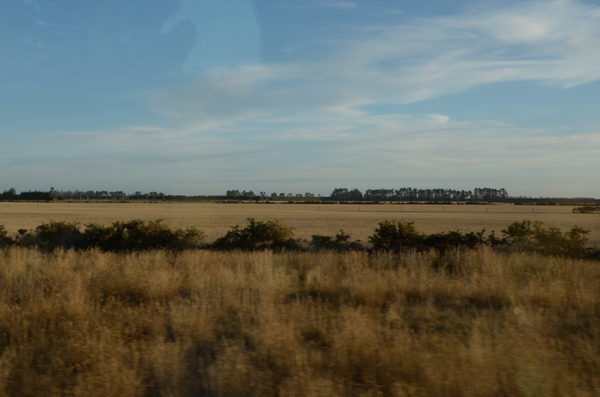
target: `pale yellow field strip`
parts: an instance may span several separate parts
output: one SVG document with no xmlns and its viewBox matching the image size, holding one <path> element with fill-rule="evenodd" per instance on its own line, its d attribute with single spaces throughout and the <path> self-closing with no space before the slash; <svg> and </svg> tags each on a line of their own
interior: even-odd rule
<svg viewBox="0 0 600 397">
<path fill-rule="evenodd" d="M 398 220 L 413 221 L 418 230 L 427 233 L 433 233 L 451 230 L 469 231 L 494 230 L 498 234 L 512 222 L 527 220 L 544 222 L 545 226 L 554 226 L 565 230 L 576 225 L 592 231 L 589 236 L 591 245 L 600 245 L 600 214 L 573 214 L 571 206 L 466 205 L 418 205 L 384 204 L 371 205 L 309 204 L 213 204 L 195 203 L 191 204 L 175 203 L 0 203 L 0 222 L 12 233 L 21 228 L 31 229 L 48 220 L 79 222 L 83 225 L 91 223 L 109 224 L 113 222 L 135 219 L 154 220 L 162 218 L 168 226 L 185 227 L 194 226 L 204 231 L 210 241 L 225 234 L 233 224 L 243 226 L 249 217 L 262 221 L 278 219 L 287 225 L 295 228 L 296 236 L 309 239 L 312 234 L 332 235 L 341 229 L 364 242 L 372 234 L 381 220 Z"/>
</svg>

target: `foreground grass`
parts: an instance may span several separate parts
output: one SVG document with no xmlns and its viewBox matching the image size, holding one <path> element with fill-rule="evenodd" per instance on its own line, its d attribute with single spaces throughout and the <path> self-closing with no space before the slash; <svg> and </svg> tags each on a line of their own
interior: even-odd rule
<svg viewBox="0 0 600 397">
<path fill-rule="evenodd" d="M 0 395 L 203 396 L 533 396 L 598 395 L 600 386 L 600 266 L 593 262 L 521 254 L 503 255 L 484 248 L 466 253 L 450 252 L 441 258 L 435 254 L 300 253 L 285 254 L 188 251 L 176 255 L 158 251 L 126 255 L 108 253 L 60 251 L 45 255 L 34 249 L 10 248 L 0 253 Z"/>
</svg>

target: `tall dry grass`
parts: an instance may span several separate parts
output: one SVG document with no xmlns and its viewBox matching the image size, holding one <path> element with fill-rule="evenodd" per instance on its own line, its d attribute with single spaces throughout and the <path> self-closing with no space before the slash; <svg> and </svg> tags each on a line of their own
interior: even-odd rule
<svg viewBox="0 0 600 397">
<path fill-rule="evenodd" d="M 375 255 L 360 253 L 225 253 L 190 251 L 175 255 L 159 251 L 128 255 L 64 251 L 46 255 L 32 249 L 11 248 L 0 253 L 0 394 L 24 396 L 54 395 L 99 396 L 588 396 L 600 394 L 600 269 L 599 263 L 519 254 L 507 256 L 485 249 L 468 253 L 452 252 L 441 258 L 431 254 Z"/>
</svg>

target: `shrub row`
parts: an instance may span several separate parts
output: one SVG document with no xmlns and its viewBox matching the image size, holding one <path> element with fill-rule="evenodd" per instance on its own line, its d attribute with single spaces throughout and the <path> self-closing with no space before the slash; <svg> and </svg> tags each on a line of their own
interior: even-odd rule
<svg viewBox="0 0 600 397">
<path fill-rule="evenodd" d="M 36 247 L 48 253 L 58 248 L 83 250 L 93 248 L 113 252 L 128 252 L 155 249 L 164 249 L 176 251 L 187 249 L 201 248 L 204 244 L 205 235 L 195 228 L 179 229 L 171 229 L 160 220 L 153 221 L 132 220 L 127 222 L 115 222 L 110 226 L 95 224 L 88 224 L 82 232 L 78 222 L 51 221 L 47 223 L 43 223 L 33 230 L 20 229 L 15 237 L 9 237 L 4 227 L 0 225 L 0 247 L 14 245 L 28 247 Z"/>
<path fill-rule="evenodd" d="M 522 221 L 513 223 L 503 230 L 500 238 L 493 232 L 486 236 L 484 231 L 463 233 L 459 231 L 451 231 L 428 235 L 417 231 L 413 222 L 383 220 L 368 241 L 369 246 L 363 245 L 360 240 L 353 240 L 342 230 L 334 236 L 313 235 L 310 242 L 293 238 L 293 228 L 286 226 L 279 221 L 258 221 L 248 217 L 248 225 L 242 229 L 238 224 L 211 244 L 205 243 L 205 234 L 196 228 L 172 229 L 159 220 L 153 221 L 132 220 L 128 222 L 115 222 L 110 226 L 87 224 L 82 232 L 78 223 L 51 221 L 29 231 L 22 229 L 11 238 L 4 227 L 0 224 L 0 247 L 14 245 L 37 248 L 47 252 L 60 248 L 82 250 L 94 248 L 104 251 L 119 252 L 128 252 L 158 249 L 177 251 L 202 248 L 220 251 L 301 250 L 376 251 L 394 252 L 415 251 L 423 252 L 433 250 L 443 253 L 450 249 L 472 249 L 485 245 L 500 249 L 533 252 L 548 255 L 575 258 L 600 258 L 600 251 L 586 247 L 588 231 L 577 226 L 565 231 L 553 227 L 545 228 L 541 222 Z"/>
<path fill-rule="evenodd" d="M 502 230 L 502 237 L 496 237 L 494 230 L 486 238 L 484 229 L 479 232 L 462 233 L 458 231 L 451 231 L 428 235 L 417 232 L 412 222 L 395 221 L 385 221 L 380 223 L 373 236 L 368 239 L 375 250 L 381 250 L 398 252 L 410 249 L 421 251 L 434 249 L 442 253 L 451 248 L 475 248 L 482 245 L 519 251 L 535 252 L 545 255 L 560 256 L 574 258 L 598 257 L 598 250 L 586 247 L 588 230 L 576 226 L 565 232 L 558 228 L 554 227 L 545 228 L 542 222 L 533 222 L 527 220 L 513 223 L 506 228 Z"/>
<path fill-rule="evenodd" d="M 596 206 L 581 206 L 573 208 L 573 213 L 584 213 L 588 214 L 593 213 L 600 213 L 600 205 Z"/>
</svg>

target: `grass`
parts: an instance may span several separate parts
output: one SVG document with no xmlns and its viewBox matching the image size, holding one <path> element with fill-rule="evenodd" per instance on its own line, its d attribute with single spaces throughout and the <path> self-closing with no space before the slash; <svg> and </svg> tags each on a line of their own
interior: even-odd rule
<svg viewBox="0 0 600 397">
<path fill-rule="evenodd" d="M 600 393 L 600 266 L 595 262 L 522 254 L 503 255 L 486 248 L 467 252 L 452 251 L 441 257 L 435 254 L 296 253 L 187 251 L 177 254 L 155 251 L 133 254 L 61 251 L 46 255 L 34 249 L 12 248 L 0 252 L 0 395 L 161 396 L 591 396 Z"/>
<path fill-rule="evenodd" d="M 232 225 L 244 225 L 248 217 L 261 221 L 280 220 L 286 225 L 294 228 L 295 236 L 309 240 L 313 234 L 324 235 L 335 235 L 341 228 L 354 239 L 360 239 L 364 244 L 383 219 L 412 221 L 418 231 L 429 234 L 457 230 L 464 232 L 477 232 L 483 229 L 499 232 L 509 224 L 525 220 L 540 221 L 546 226 L 567 230 L 576 225 L 590 231 L 590 246 L 600 246 L 600 222 L 597 214 L 572 214 L 572 207 L 564 206 L 464 205 L 327 205 L 305 204 L 228 204 L 138 203 L 112 203 L 15 203 L 1 202 L 0 207 L 0 221 L 12 235 L 21 228 L 32 229 L 43 223 L 52 220 L 59 221 L 78 222 L 83 225 L 93 223 L 108 225 L 115 221 L 128 221 L 132 219 L 153 220 L 164 219 L 167 226 L 174 228 L 196 227 L 205 233 L 207 241 L 213 241 L 227 233 Z"/>
</svg>

